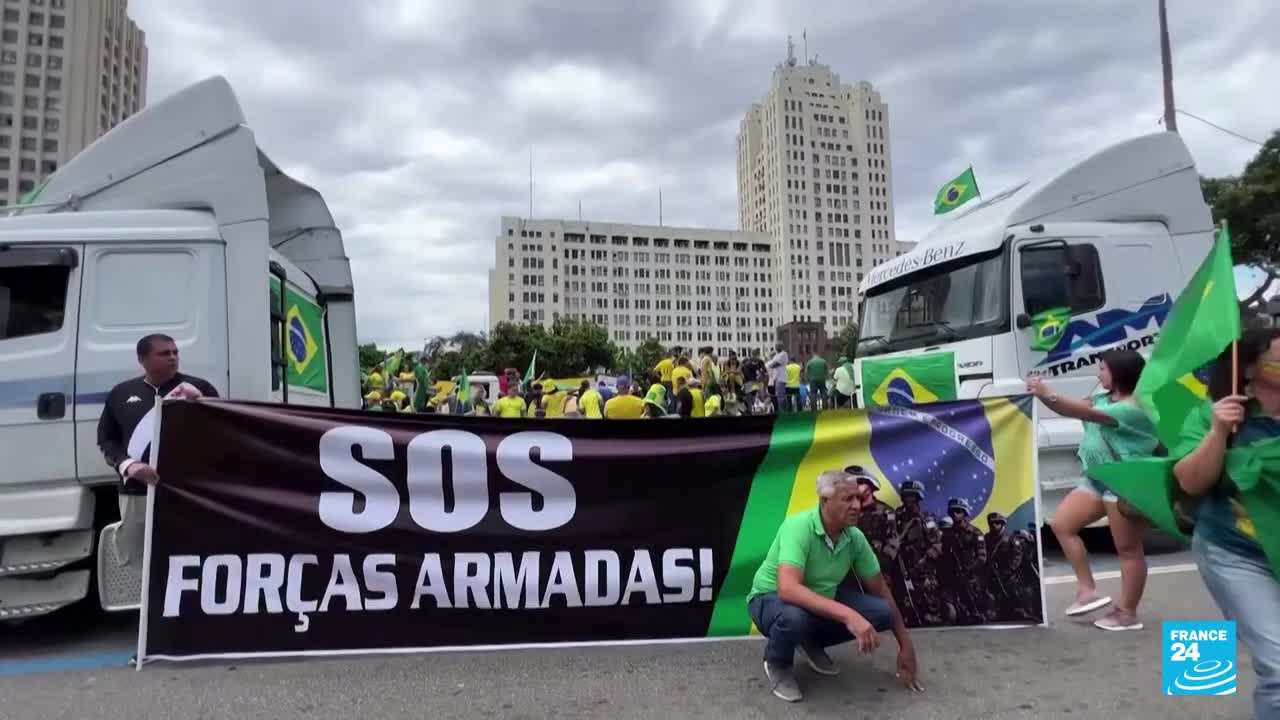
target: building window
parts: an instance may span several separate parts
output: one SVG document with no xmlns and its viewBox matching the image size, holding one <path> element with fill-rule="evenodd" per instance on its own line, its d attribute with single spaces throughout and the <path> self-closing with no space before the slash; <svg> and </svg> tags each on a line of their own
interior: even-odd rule
<svg viewBox="0 0 1280 720">
<path fill-rule="evenodd" d="M 31 180 L 20 180 L 18 188 L 19 192 L 26 193 L 32 191 L 34 188 L 34 182 Z"/>
<path fill-rule="evenodd" d="M 45 97 L 45 110 L 51 112 L 57 112 L 61 110 L 61 99 L 56 97 Z"/>
<path fill-rule="evenodd" d="M 48 59 L 48 68 L 52 70 L 60 70 L 63 64 L 63 60 L 61 56 L 57 55 L 50 55 Z"/>
<path fill-rule="evenodd" d="M 61 28 L 65 27 L 65 16 L 54 12 L 50 17 L 50 21 L 49 26 L 52 28 Z"/>
<path fill-rule="evenodd" d="M 41 67 L 43 58 L 39 53 L 29 53 L 27 55 L 27 60 L 26 65 L 29 67 Z"/>
<path fill-rule="evenodd" d="M 60 130 L 60 120 L 56 117 L 46 117 L 44 122 L 46 131 L 56 131 Z"/>
<path fill-rule="evenodd" d="M 54 76 L 46 78 L 46 89 L 50 91 L 61 91 L 61 78 Z"/>
<path fill-rule="evenodd" d="M 4 50 L 0 52 L 0 65 L 17 65 L 17 54 L 15 50 Z"/>
<path fill-rule="evenodd" d="M 64 49 L 64 41 L 62 36 L 58 35 L 50 35 L 48 46 L 51 49 Z"/>
<path fill-rule="evenodd" d="M 36 138 L 28 136 L 23 136 L 21 139 L 20 146 L 22 150 L 33 151 L 37 150 L 37 143 Z"/>
<path fill-rule="evenodd" d="M 25 130 L 38 130 L 39 126 L 39 119 L 34 116 L 25 115 L 22 119 L 22 128 Z M 11 116 L 10 118 L 9 126 L 12 126 Z"/>
<path fill-rule="evenodd" d="M 35 172 L 36 167 L 35 160 L 31 158 L 24 158 L 26 157 L 20 159 L 20 170 L 23 172 Z"/>
<path fill-rule="evenodd" d="M 34 110 L 39 109 L 40 106 L 39 97 L 27 95 L 29 96 L 24 96 L 24 101 L 23 105 L 24 109 L 29 109 Z"/>
<path fill-rule="evenodd" d="M 42 152 L 49 153 L 56 153 L 58 150 L 58 143 L 57 139 L 47 138 L 42 141 Z"/>
<path fill-rule="evenodd" d="M 42 34 L 36 33 L 29 33 L 28 38 L 28 44 L 33 47 L 41 47 L 44 43 L 44 38 Z"/>
</svg>

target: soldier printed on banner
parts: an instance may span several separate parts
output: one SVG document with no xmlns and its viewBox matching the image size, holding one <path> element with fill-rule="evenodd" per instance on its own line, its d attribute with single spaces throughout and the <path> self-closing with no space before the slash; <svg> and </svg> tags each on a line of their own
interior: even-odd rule
<svg viewBox="0 0 1280 720">
<path fill-rule="evenodd" d="M 1031 606 L 1030 589 L 1021 579 L 1028 552 L 1029 543 L 1021 531 L 1015 533 L 1008 530 L 1005 515 L 993 511 L 986 516 L 989 530 L 985 537 L 988 562 L 988 590 L 995 598 L 996 619 L 1006 620 L 1015 619 L 1031 619 L 1030 610 Z"/>
<path fill-rule="evenodd" d="M 863 510 L 858 526 L 870 543 L 884 572 L 888 573 L 894 558 L 886 553 L 886 546 L 894 535 L 896 529 L 894 524 L 895 512 L 891 506 L 877 498 L 872 506 Z M 858 485 L 871 488 L 873 492 L 878 494 L 882 486 L 881 481 L 865 468 L 858 465 L 845 467 L 844 472 L 855 480 Z"/>
<path fill-rule="evenodd" d="M 984 584 L 987 573 L 987 550 L 984 536 L 970 521 L 971 508 L 967 500 L 960 497 L 953 497 L 948 500 L 948 511 L 952 524 L 946 535 L 944 545 L 945 564 L 950 566 L 948 575 L 953 580 L 948 589 L 950 602 L 954 604 L 960 622 L 971 623 L 980 623 L 995 619 L 992 599 Z"/>
<path fill-rule="evenodd" d="M 892 559 L 890 566 L 900 575 L 899 588 L 902 594 L 901 608 L 921 625 L 937 625 L 945 622 L 947 613 L 941 595 L 941 586 L 938 580 L 938 563 L 942 556 L 942 534 L 936 517 L 922 509 L 925 493 L 923 484 L 913 479 L 902 482 L 899 494 L 902 499 L 902 506 L 894 515 L 895 534 L 885 548 Z"/>
</svg>

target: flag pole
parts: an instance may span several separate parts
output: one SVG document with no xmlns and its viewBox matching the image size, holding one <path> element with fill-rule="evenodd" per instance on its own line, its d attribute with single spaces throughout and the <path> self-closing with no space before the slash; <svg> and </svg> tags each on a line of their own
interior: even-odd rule
<svg viewBox="0 0 1280 720">
<path fill-rule="evenodd" d="M 1238 346 L 1238 338 L 1232 340 L 1231 347 L 1231 391 L 1233 395 L 1241 394 L 1241 389 L 1239 386 L 1239 369 Z M 1219 222 L 1219 233 L 1225 232 L 1227 228 L 1227 222 L 1225 218 Z M 1233 433 L 1238 431 L 1238 425 L 1233 427 Z M 1237 306 L 1237 312 L 1239 311 Z"/>
<path fill-rule="evenodd" d="M 972 178 L 974 186 L 975 193 L 981 204 L 982 198 L 979 186 L 976 180 L 976 174 L 971 163 L 969 166 L 970 177 Z"/>
</svg>

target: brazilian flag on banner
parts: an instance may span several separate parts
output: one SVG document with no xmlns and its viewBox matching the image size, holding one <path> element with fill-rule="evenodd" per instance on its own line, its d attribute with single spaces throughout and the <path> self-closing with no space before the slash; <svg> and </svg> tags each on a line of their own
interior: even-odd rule
<svg viewBox="0 0 1280 720">
<path fill-rule="evenodd" d="M 943 186 L 938 192 L 935 198 L 934 215 L 944 214 L 957 208 L 971 199 L 978 196 L 978 187 L 971 167 Z"/>
<path fill-rule="evenodd" d="M 957 399 L 957 382 L 953 352 L 940 352 L 920 355 L 875 359 L 868 358 L 862 361 L 863 407 L 880 407 L 912 405 L 953 400 Z"/>
<path fill-rule="evenodd" d="M 323 311 L 317 303 L 291 288 L 285 287 L 285 323 L 286 343 L 284 348 L 287 376 L 287 384 L 291 387 L 299 387 L 323 393 L 328 393 L 327 362 L 324 333 Z M 277 278 L 271 277 L 271 300 L 273 308 L 280 306 L 280 283 Z"/>
</svg>

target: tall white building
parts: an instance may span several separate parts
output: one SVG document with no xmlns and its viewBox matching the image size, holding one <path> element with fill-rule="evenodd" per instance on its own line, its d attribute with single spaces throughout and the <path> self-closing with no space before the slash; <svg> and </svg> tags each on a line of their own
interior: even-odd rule
<svg viewBox="0 0 1280 720">
<path fill-rule="evenodd" d="M 822 323 L 829 335 L 835 334 L 858 315 L 858 284 L 870 269 L 900 252 L 895 240 L 888 106 L 869 82 L 846 84 L 828 66 L 812 62 L 797 64 L 790 42 L 787 60 L 775 68 L 768 93 L 743 118 L 737 140 L 738 211 L 740 228 L 766 234 L 774 241 L 777 296 L 775 325 L 796 321 Z"/>
<path fill-rule="evenodd" d="M 145 105 L 147 54 L 144 34 L 127 14 L 127 0 L 3 0 L 0 4 L 0 205 L 13 204 L 94 140 Z"/>
<path fill-rule="evenodd" d="M 587 320 L 606 326 L 612 340 L 620 346 L 633 349 L 650 336 L 666 346 L 699 347 L 711 345 L 722 358 L 732 350 L 744 356 L 751 350 L 769 347 L 775 342 L 776 292 L 772 278 L 776 272 L 776 254 L 772 239 L 766 234 L 736 231 L 559 220 L 530 220 L 504 216 L 496 242 L 495 265 L 489 277 L 491 327 L 500 322 L 540 323 L 548 327 L 559 317 Z"/>
</svg>

